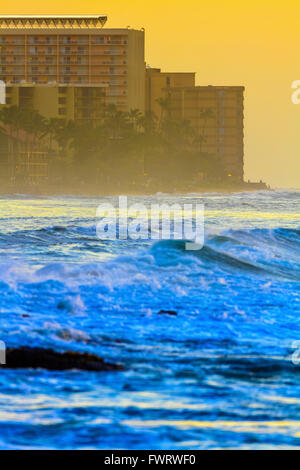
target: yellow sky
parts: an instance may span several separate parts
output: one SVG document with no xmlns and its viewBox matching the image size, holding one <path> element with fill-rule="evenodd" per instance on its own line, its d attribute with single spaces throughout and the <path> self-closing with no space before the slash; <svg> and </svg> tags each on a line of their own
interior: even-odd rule
<svg viewBox="0 0 300 470">
<path fill-rule="evenodd" d="M 291 99 L 291 85 L 294 80 L 300 80 L 300 0 L 260 0 L 217 0 L 213 1 L 193 0 L 108 0 L 97 1 L 93 0 L 54 0 L 43 3 L 39 0 L 16 0 L 12 3 L 6 2 L 0 9 L 0 14 L 107 14 L 109 18 L 107 27 L 130 27 L 146 29 L 146 60 L 151 66 L 160 67 L 166 71 L 197 71 L 197 84 L 206 85 L 242 85 L 246 86 L 245 105 L 245 131 L 246 177 L 256 180 L 261 178 L 277 187 L 300 187 L 300 105 L 293 105 Z"/>
</svg>

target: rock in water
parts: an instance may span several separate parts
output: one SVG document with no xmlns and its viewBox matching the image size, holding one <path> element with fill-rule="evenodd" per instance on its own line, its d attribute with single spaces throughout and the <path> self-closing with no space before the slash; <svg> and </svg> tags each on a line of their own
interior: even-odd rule
<svg viewBox="0 0 300 470">
<path fill-rule="evenodd" d="M 122 366 L 118 364 L 107 363 L 101 358 L 95 355 L 87 353 L 80 353 L 71 351 L 63 353 L 57 352 L 51 349 L 24 347 L 18 348 L 8 348 L 6 351 L 6 364 L 2 366 L 3 368 L 14 369 L 43 369 L 57 371 L 77 369 L 77 370 L 94 371 L 105 371 L 124 370 Z"/>
<path fill-rule="evenodd" d="M 173 316 L 177 316 L 177 312 L 176 311 L 168 310 L 161 310 L 157 313 L 160 315 L 164 315 L 162 314 Z"/>
</svg>

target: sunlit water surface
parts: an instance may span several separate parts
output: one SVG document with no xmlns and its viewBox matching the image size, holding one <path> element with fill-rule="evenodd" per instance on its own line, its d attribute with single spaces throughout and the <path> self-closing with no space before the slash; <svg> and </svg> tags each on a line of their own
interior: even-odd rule
<svg viewBox="0 0 300 470">
<path fill-rule="evenodd" d="M 292 448 L 300 445 L 300 368 L 292 360 L 294 341 L 300 340 L 300 191 L 279 191 L 272 192 L 174 196 L 132 197 L 128 202 L 153 203 L 205 203 L 205 247 L 202 251 L 187 252 L 183 243 L 174 241 L 99 240 L 96 236 L 96 207 L 103 202 L 117 203 L 116 198 L 95 198 L 63 197 L 33 198 L 28 196 L 0 197 L 0 337 L 9 347 L 24 345 L 96 353 L 108 361 L 122 363 L 124 372 L 95 373 L 74 371 L 56 372 L 0 369 L 0 447 L 24 449 L 141 449 Z M 177 316 L 159 315 L 161 309 L 177 311 Z"/>
</svg>

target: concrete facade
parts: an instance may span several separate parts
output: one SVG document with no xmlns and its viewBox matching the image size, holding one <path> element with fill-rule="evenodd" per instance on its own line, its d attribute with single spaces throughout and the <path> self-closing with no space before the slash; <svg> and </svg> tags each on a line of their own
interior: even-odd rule
<svg viewBox="0 0 300 470">
<path fill-rule="evenodd" d="M 103 22 L 82 17 L 75 19 L 66 17 L 62 20 L 47 20 L 40 17 L 27 24 L 23 17 L 17 17 L 9 22 L 0 17 L 0 79 L 8 85 L 18 85 L 31 84 L 36 86 L 49 84 L 56 85 L 92 85 L 97 86 L 101 85 L 105 87 L 105 96 L 104 103 L 109 104 L 115 104 L 120 110 L 127 111 L 133 108 L 137 108 L 144 112 L 145 102 L 144 31 L 140 31 L 128 29 L 102 29 Z"/>
<path fill-rule="evenodd" d="M 195 86 L 197 87 L 174 88 L 165 88 L 164 92 L 164 96 L 169 98 L 169 105 L 168 111 L 170 118 L 177 120 L 188 120 L 199 137 L 199 145 L 201 151 L 213 154 L 222 157 L 222 161 L 228 177 L 236 181 L 242 181 L 244 176 L 244 87 L 234 86 Z"/>
<path fill-rule="evenodd" d="M 157 68 L 150 68 L 146 67 L 146 76 L 145 109 L 149 112 L 153 112 L 159 119 L 161 112 L 161 108 L 157 100 L 158 100 L 164 96 L 164 89 L 167 88 L 187 87 L 191 87 L 195 86 L 195 73 L 173 73 L 161 72 L 161 69 Z"/>
</svg>

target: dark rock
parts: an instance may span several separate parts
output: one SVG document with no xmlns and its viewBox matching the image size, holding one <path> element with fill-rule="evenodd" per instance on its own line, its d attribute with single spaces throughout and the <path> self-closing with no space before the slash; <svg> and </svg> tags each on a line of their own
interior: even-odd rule
<svg viewBox="0 0 300 470">
<path fill-rule="evenodd" d="M 56 371 L 78 369 L 76 370 L 95 371 L 103 371 L 124 370 L 122 366 L 118 364 L 107 363 L 101 358 L 95 355 L 87 353 L 80 353 L 71 351 L 63 353 L 59 353 L 50 349 L 23 347 L 18 348 L 8 348 L 6 351 L 6 365 L 1 366 L 10 369 L 28 369 L 26 368 L 52 370 Z"/>
<path fill-rule="evenodd" d="M 157 313 L 160 315 L 164 314 L 173 316 L 177 316 L 178 315 L 176 311 L 166 310 L 161 310 Z"/>
<path fill-rule="evenodd" d="M 61 226 L 54 226 L 53 229 L 54 231 L 59 232 L 65 232 L 66 230 L 66 228 Z"/>
</svg>

